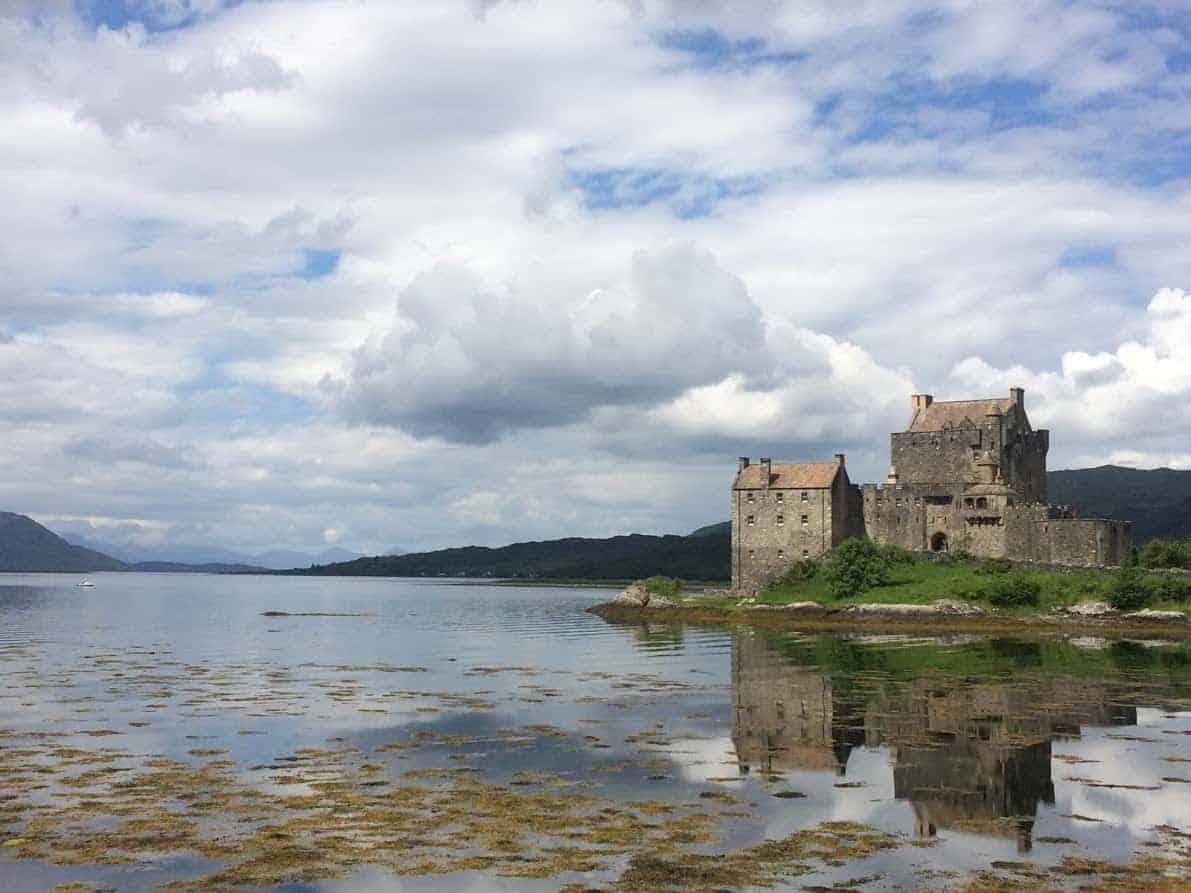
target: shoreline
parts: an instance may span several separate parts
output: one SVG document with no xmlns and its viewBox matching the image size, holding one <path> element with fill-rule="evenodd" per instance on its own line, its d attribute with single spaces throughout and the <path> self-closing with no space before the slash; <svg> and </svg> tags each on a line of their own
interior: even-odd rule
<svg viewBox="0 0 1191 893">
<path fill-rule="evenodd" d="M 682 621 L 696 624 L 774 626 L 811 631 L 871 631 L 1000 633 L 1060 635 L 1094 635 L 1127 638 L 1141 637 L 1179 640 L 1191 638 L 1191 624 L 1185 620 L 1161 620 L 1125 616 L 1095 617 L 1052 615 L 1011 616 L 994 614 L 968 615 L 923 612 L 899 616 L 894 609 L 906 606 L 882 604 L 851 605 L 844 607 L 787 607 L 763 605 L 746 608 L 727 608 L 705 605 L 668 605 L 656 607 L 607 602 L 590 607 L 586 611 L 609 622 Z"/>
</svg>

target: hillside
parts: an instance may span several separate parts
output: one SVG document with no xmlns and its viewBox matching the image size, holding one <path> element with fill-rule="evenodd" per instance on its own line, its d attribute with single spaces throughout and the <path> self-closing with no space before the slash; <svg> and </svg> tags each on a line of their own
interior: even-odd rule
<svg viewBox="0 0 1191 893">
<path fill-rule="evenodd" d="M 568 538 L 559 540 L 519 543 L 499 548 L 467 547 L 398 556 L 382 556 L 285 572 L 299 575 L 438 576 L 567 579 L 630 579 L 660 574 L 694 580 L 726 580 L 730 577 L 729 556 L 729 538 L 722 535 L 693 537 L 633 535 L 603 539 Z"/>
<path fill-rule="evenodd" d="M 26 516 L 8 512 L 0 512 L 0 571 L 17 572 L 82 572 L 127 570 L 123 563 L 102 553 L 71 544 Z"/>
<path fill-rule="evenodd" d="M 1154 538 L 1171 538 L 1191 535 L 1191 472 L 1164 468 L 1145 470 L 1106 465 L 1087 469 L 1048 472 L 1048 495 L 1051 503 L 1072 505 L 1085 517 L 1117 518 L 1132 521 L 1134 541 L 1139 543 Z"/>
</svg>

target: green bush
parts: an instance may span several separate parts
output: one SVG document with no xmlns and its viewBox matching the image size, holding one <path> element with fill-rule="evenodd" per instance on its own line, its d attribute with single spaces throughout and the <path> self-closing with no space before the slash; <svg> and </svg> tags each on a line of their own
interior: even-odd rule
<svg viewBox="0 0 1191 893">
<path fill-rule="evenodd" d="M 1152 594 L 1145 584 L 1144 573 L 1133 567 L 1123 567 L 1115 571 L 1109 588 L 1108 601 L 1114 608 L 1124 611 L 1130 611 L 1142 608 L 1150 601 Z"/>
<path fill-rule="evenodd" d="M 981 594 L 993 605 L 998 607 L 1037 606 L 1040 594 L 1040 587 L 1035 581 L 1021 573 L 1012 572 L 996 574 L 981 590 Z"/>
<path fill-rule="evenodd" d="M 1143 566 L 1149 568 L 1173 568 L 1191 569 L 1191 537 L 1178 540 L 1166 540 L 1158 539 L 1148 542 L 1139 550 L 1139 563 Z"/>
<path fill-rule="evenodd" d="M 652 576 L 642 581 L 641 585 L 652 595 L 670 598 L 675 598 L 680 594 L 683 585 L 682 580 L 663 576 Z"/>
<path fill-rule="evenodd" d="M 840 544 L 823 567 L 823 574 L 830 592 L 837 598 L 859 594 L 888 582 L 889 566 L 879 547 L 869 539 L 851 538 Z"/>
<path fill-rule="evenodd" d="M 981 562 L 976 569 L 976 573 L 987 575 L 1002 575 L 1011 573 L 1014 569 L 1013 565 L 1008 559 L 1002 558 L 992 558 Z"/>
<path fill-rule="evenodd" d="M 945 565 L 951 565 L 968 563 L 974 560 L 972 553 L 962 547 L 949 552 L 943 552 L 935 554 L 935 560 L 939 563 Z"/>
<path fill-rule="evenodd" d="M 1157 579 L 1156 588 L 1158 597 L 1163 600 L 1177 602 L 1185 602 L 1191 599 L 1191 578 L 1175 573 L 1168 573 L 1160 575 Z"/>
<path fill-rule="evenodd" d="M 911 551 L 903 548 L 894 544 L 884 544 L 877 547 L 880 556 L 888 566 L 911 564 L 918 560 L 916 555 Z"/>
<path fill-rule="evenodd" d="M 812 559 L 802 559 L 795 562 L 777 582 L 780 584 L 785 583 L 791 583 L 804 581 L 812 579 L 818 574 L 819 568 L 819 563 Z"/>
</svg>

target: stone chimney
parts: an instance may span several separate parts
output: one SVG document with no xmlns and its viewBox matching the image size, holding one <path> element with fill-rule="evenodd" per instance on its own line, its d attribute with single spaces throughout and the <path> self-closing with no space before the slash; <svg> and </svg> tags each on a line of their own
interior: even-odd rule
<svg viewBox="0 0 1191 893">
<path fill-rule="evenodd" d="M 746 456 L 738 457 L 738 473 L 744 470 L 749 467 L 750 462 L 750 458 Z"/>
<path fill-rule="evenodd" d="M 834 457 L 836 462 L 839 466 L 844 467 L 845 465 L 845 453 L 837 453 Z"/>
<path fill-rule="evenodd" d="M 762 457 L 759 461 L 762 471 L 763 486 L 768 489 L 771 477 L 771 459 L 768 457 Z"/>
<path fill-rule="evenodd" d="M 912 408 L 915 413 L 920 410 L 924 410 L 931 406 L 933 402 L 933 395 L 927 394 L 914 394 L 912 397 Z"/>
<path fill-rule="evenodd" d="M 1012 387 L 1009 392 L 1012 402 L 1016 403 L 1021 409 L 1024 409 L 1024 389 L 1020 387 Z"/>
</svg>

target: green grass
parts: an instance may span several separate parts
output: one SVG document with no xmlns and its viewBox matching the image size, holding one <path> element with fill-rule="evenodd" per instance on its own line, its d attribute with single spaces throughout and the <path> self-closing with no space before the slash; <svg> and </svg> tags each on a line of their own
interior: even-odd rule
<svg viewBox="0 0 1191 893">
<path fill-rule="evenodd" d="M 862 592 L 842 597 L 833 596 L 824 574 L 820 573 L 811 578 L 778 581 L 757 594 L 756 601 L 761 604 L 781 605 L 799 601 L 813 601 L 828 607 L 860 603 L 875 604 L 926 604 L 942 598 L 959 599 L 989 606 L 982 593 L 994 576 L 981 570 L 987 563 L 977 560 L 944 562 L 927 559 L 918 559 L 908 563 L 898 563 L 890 565 L 887 583 Z M 1020 574 L 1036 583 L 1039 589 L 1038 607 L 1019 607 L 1004 610 L 1010 615 L 1044 613 L 1054 608 L 1086 601 L 1108 601 L 1113 581 L 1112 575 L 1096 570 L 1073 570 L 1066 572 L 1039 569 L 1015 568 L 1012 573 Z M 1147 607 L 1167 610 L 1186 610 L 1191 604 L 1160 598 L 1158 577 L 1150 575 L 1145 580 L 1153 595 Z M 735 605 L 737 599 L 710 599 L 706 604 L 727 607 Z"/>
</svg>

